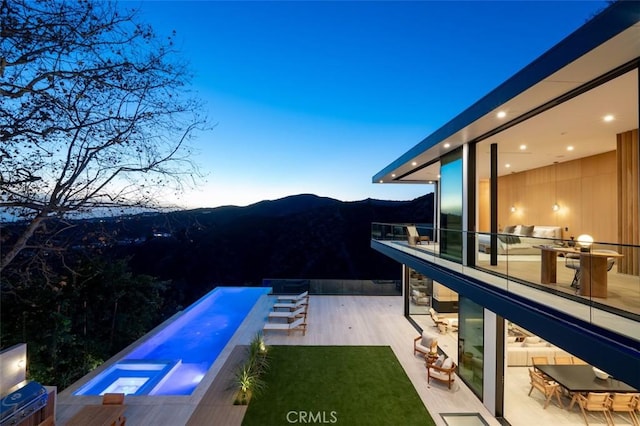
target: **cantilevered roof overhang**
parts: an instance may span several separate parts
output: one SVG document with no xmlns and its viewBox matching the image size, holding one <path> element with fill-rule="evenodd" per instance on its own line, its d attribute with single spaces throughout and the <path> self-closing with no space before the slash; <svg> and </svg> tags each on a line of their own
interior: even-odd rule
<svg viewBox="0 0 640 426">
<path fill-rule="evenodd" d="M 592 83 L 604 75 L 619 76 L 638 66 L 640 59 L 640 1 L 619 1 L 611 5 L 570 35 L 488 94 L 426 138 L 375 175 L 371 180 L 375 183 L 424 183 L 430 180 L 437 180 L 438 158 L 466 143 L 479 142 L 536 116 L 554 106 L 561 104 L 591 88 Z M 628 86 L 622 89 L 638 100 L 638 77 L 625 79 Z M 630 105 L 627 116 L 631 117 L 627 123 L 621 123 L 622 128 L 632 122 L 637 129 L 638 117 L 638 106 L 636 100 L 634 105 Z M 497 112 L 506 111 L 506 117 L 498 119 Z M 570 117 L 572 108 L 565 108 L 563 113 Z M 580 126 L 590 126 L 590 122 L 580 122 Z"/>
</svg>

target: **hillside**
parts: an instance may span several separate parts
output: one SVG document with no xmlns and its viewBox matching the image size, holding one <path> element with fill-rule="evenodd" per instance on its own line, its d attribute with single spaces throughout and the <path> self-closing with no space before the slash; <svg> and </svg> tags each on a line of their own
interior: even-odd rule
<svg viewBox="0 0 640 426">
<path fill-rule="evenodd" d="M 199 293 L 198 288 L 217 285 L 258 284 L 266 278 L 398 279 L 400 272 L 398 264 L 370 249 L 370 231 L 372 222 L 431 222 L 433 207 L 433 193 L 410 201 L 387 201 L 370 199 L 354 202 L 346 202 L 304 194 L 271 201 L 264 201 L 245 207 L 225 207 L 184 211 L 158 215 L 142 215 L 118 222 L 117 228 L 109 233 L 132 238 L 144 237 L 144 242 L 137 244 L 120 244 L 113 253 L 118 256 L 131 256 L 133 271 L 172 280 L 174 284 Z"/>
</svg>

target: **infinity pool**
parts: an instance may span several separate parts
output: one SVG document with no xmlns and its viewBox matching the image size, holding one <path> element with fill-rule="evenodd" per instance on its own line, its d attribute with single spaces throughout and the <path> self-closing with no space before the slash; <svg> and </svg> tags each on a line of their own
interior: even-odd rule
<svg viewBox="0 0 640 426">
<path fill-rule="evenodd" d="M 105 370 L 74 393 L 74 395 L 100 395 L 111 392 L 133 395 L 190 395 L 195 389 L 259 298 L 271 291 L 271 287 L 218 287 L 193 304 L 174 320 L 132 351 L 124 358 Z"/>
</svg>

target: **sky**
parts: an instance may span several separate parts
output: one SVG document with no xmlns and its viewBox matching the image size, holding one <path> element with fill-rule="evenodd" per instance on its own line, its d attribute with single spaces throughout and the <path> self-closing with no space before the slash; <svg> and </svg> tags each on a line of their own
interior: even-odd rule
<svg viewBox="0 0 640 426">
<path fill-rule="evenodd" d="M 186 190 L 177 204 L 187 208 L 250 204 L 307 192 L 348 202 L 366 199 L 410 200 L 433 191 L 431 184 L 372 184 L 372 176 L 567 36 L 607 5 L 602 1 L 420 1 L 404 2 L 326 1 L 257 1 L 152 1 L 121 2 L 140 9 L 140 19 L 152 26 L 159 37 L 177 31 L 176 46 L 194 72 L 193 89 L 205 103 L 212 130 L 197 135 L 194 159 L 206 177 L 197 188 Z"/>
</svg>

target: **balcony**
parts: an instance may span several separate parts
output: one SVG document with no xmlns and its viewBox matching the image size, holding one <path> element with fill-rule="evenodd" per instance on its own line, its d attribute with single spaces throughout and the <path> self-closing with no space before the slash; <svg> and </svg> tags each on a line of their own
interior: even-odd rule
<svg viewBox="0 0 640 426">
<path fill-rule="evenodd" d="M 430 242 L 416 243 L 407 233 L 407 224 L 373 223 L 372 228 L 372 247 L 389 248 L 456 273 L 475 279 L 485 286 L 492 287 L 528 300 L 545 305 L 565 314 L 636 341 L 640 340 L 640 276 L 619 272 L 619 266 L 625 258 L 633 263 L 640 259 L 640 246 L 621 245 L 608 242 L 594 242 L 582 251 L 570 240 L 527 237 L 528 247 L 520 246 L 520 250 L 509 250 L 508 244 L 492 256 L 490 246 L 486 244 L 492 238 L 508 241 L 508 234 L 471 233 L 414 224 L 420 236 L 429 236 Z M 448 243 L 446 250 L 441 249 L 440 236 L 446 234 Z M 451 251 L 460 252 L 461 260 L 451 259 Z M 576 267 L 581 269 L 576 277 Z M 604 250 L 612 250 L 608 256 Z M 472 251 L 465 248 L 471 245 Z"/>
</svg>

